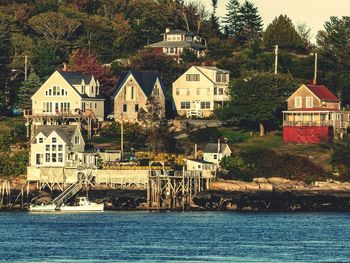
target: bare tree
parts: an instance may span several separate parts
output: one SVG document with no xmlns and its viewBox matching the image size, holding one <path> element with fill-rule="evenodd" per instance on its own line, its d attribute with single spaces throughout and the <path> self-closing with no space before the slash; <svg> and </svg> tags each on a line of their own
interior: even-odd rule
<svg viewBox="0 0 350 263">
<path fill-rule="evenodd" d="M 185 24 L 186 29 L 189 33 L 191 29 L 197 33 L 197 34 L 200 32 L 202 24 L 208 17 L 208 13 L 205 8 L 205 7 L 201 2 L 197 1 L 192 1 L 188 3 L 187 4 L 181 3 L 176 6 L 175 11 L 176 13 L 179 17 Z"/>
</svg>

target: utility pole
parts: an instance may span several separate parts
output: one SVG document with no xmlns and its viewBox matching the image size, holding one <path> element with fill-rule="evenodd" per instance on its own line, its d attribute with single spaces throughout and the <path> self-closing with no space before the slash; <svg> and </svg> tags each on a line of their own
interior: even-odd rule
<svg viewBox="0 0 350 263">
<path fill-rule="evenodd" d="M 317 53 L 313 54 L 315 55 L 315 59 L 314 70 L 314 77 L 313 84 L 316 85 L 317 85 L 317 73 L 318 55 Z"/>
<path fill-rule="evenodd" d="M 29 56 L 25 55 L 24 68 L 24 80 L 26 81 L 27 80 L 28 72 L 28 57 Z"/>
<path fill-rule="evenodd" d="M 276 45 L 275 48 L 275 65 L 274 74 L 277 75 L 278 71 L 278 45 Z"/>
<path fill-rule="evenodd" d="M 121 113 L 121 160 L 123 160 L 124 151 L 123 148 L 124 141 L 124 137 L 123 132 L 124 134 L 124 129 L 123 125 L 124 127 L 123 120 L 123 113 Z"/>
</svg>

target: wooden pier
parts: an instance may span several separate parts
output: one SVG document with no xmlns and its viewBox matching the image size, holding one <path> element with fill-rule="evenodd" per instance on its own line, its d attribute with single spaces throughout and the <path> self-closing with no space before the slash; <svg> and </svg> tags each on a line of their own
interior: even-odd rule
<svg viewBox="0 0 350 263">
<path fill-rule="evenodd" d="M 160 210 L 164 209 L 171 210 L 189 210 L 193 203 L 193 197 L 202 191 L 209 188 L 211 178 L 204 178 L 200 172 L 192 171 L 182 171 L 182 172 L 173 174 L 173 175 L 167 173 L 163 174 L 150 173 L 147 186 L 147 208 Z"/>
</svg>

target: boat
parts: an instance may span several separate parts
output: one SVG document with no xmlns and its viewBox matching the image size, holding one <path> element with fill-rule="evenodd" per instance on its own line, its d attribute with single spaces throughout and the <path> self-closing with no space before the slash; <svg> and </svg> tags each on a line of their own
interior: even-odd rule
<svg viewBox="0 0 350 263">
<path fill-rule="evenodd" d="M 91 203 L 87 197 L 78 197 L 78 198 L 77 202 L 73 205 L 62 205 L 60 208 L 61 211 L 66 212 L 95 212 L 104 211 L 104 204 L 100 204 L 92 202 Z"/>
<path fill-rule="evenodd" d="M 56 205 L 54 204 L 47 204 L 41 203 L 43 204 L 31 204 L 28 209 L 29 212 L 55 212 L 56 210 Z"/>
</svg>

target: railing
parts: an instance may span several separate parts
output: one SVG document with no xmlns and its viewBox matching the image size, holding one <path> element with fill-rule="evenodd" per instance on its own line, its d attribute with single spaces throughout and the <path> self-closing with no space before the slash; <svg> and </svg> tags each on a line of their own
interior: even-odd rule
<svg viewBox="0 0 350 263">
<path fill-rule="evenodd" d="M 32 116 L 48 117 L 88 117 L 92 116 L 95 117 L 93 110 L 87 109 L 85 111 L 77 110 L 55 111 L 57 112 L 47 112 L 42 109 L 25 109 L 24 112 L 24 117 L 34 117 Z"/>
<path fill-rule="evenodd" d="M 57 206 L 61 206 L 62 204 L 66 202 L 75 195 L 81 190 L 83 184 L 82 180 L 79 180 L 79 181 L 71 185 L 58 196 L 51 202 Z"/>
<path fill-rule="evenodd" d="M 202 118 L 203 114 L 201 110 L 188 110 L 186 114 L 186 117 L 189 118 L 193 116 L 197 117 Z"/>
<path fill-rule="evenodd" d="M 68 160 L 65 162 L 65 167 L 75 168 L 77 167 L 81 167 L 93 169 L 96 168 L 96 165 L 92 163 L 83 163 L 82 161 L 78 161 Z"/>
<path fill-rule="evenodd" d="M 331 121 L 323 121 L 319 122 L 311 121 L 284 121 L 283 124 L 283 126 L 332 126 L 333 122 Z"/>
</svg>

